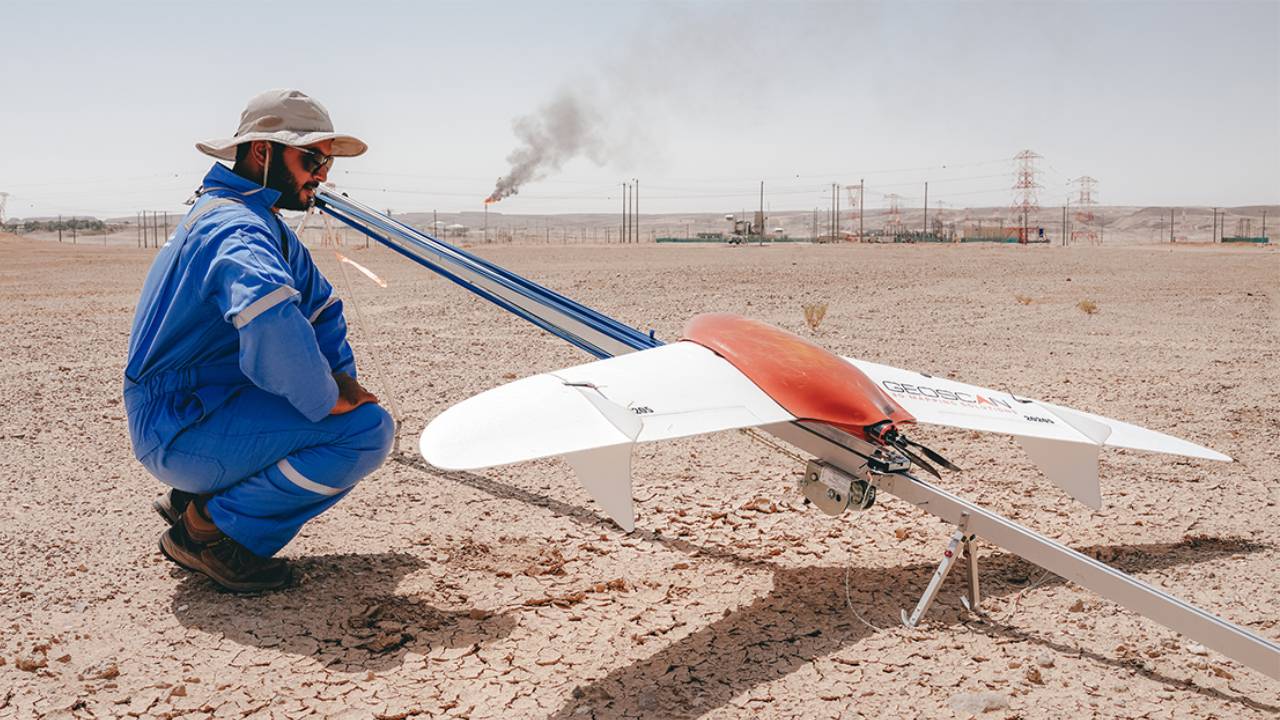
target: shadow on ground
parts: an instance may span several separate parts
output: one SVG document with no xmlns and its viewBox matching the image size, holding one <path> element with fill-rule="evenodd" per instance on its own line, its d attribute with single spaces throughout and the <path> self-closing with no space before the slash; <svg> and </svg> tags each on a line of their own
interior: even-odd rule
<svg viewBox="0 0 1280 720">
<path fill-rule="evenodd" d="M 171 602 L 172 612 L 183 626 L 217 634 L 244 645 L 295 655 L 312 657 L 327 667 L 340 671 L 381 670 L 399 666 L 409 651 L 425 655 L 437 649 L 469 647 L 502 638 L 513 630 L 518 620 L 511 614 L 492 615 L 476 610 L 441 610 L 411 596 L 399 595 L 394 592 L 402 579 L 424 566 L 414 555 L 398 553 L 374 554 L 336 554 L 294 559 L 295 584 L 283 591 L 245 596 L 224 593 L 203 577 L 180 570 L 180 583 Z"/>
<path fill-rule="evenodd" d="M 550 717 L 562 720 L 583 717 L 698 717 L 727 704 L 734 697 L 756 686 L 782 678 L 817 658 L 831 655 L 877 632 L 854 618 L 846 606 L 846 582 L 858 597 L 872 599 L 857 607 L 864 620 L 880 629 L 900 627 L 899 608 L 911 609 L 934 572 L 936 564 L 914 564 L 888 568 L 826 567 L 787 568 L 727 548 L 697 544 L 638 529 L 630 537 L 773 573 L 773 592 L 643 659 L 576 690 L 572 700 Z M 951 590 L 940 594 L 925 620 L 931 626 L 966 626 L 981 632 L 1009 636 L 1066 654 L 1077 654 L 1114 669 L 1133 670 L 1153 680 L 1211 698 L 1269 712 L 1280 712 L 1280 708 L 1143 669 L 1137 662 L 1067 646 L 1010 627 L 995 619 L 969 614 L 958 602 L 960 578 L 953 572 Z M 1077 549 L 1127 573 L 1138 573 L 1264 550 L 1266 546 L 1241 538 L 1196 538 L 1177 543 L 1086 547 Z M 613 528 L 606 520 L 588 510 L 472 473 L 441 471 L 405 454 L 395 460 L 427 473 L 504 498 L 519 500 L 586 525 Z M 1014 554 L 982 553 L 983 597 L 1007 596 L 1024 589 L 1043 571 Z M 881 671 L 876 658 L 851 658 Z M 1054 575 L 1036 587 L 1065 583 Z"/>
<path fill-rule="evenodd" d="M 599 718 L 653 715 L 670 718 L 698 717 L 727 704 L 732 698 L 756 686 L 778 680 L 814 660 L 840 651 L 877 632 L 853 618 L 845 603 L 845 579 L 862 598 L 870 590 L 875 600 L 858 606 L 858 611 L 869 624 L 882 628 L 899 628 L 899 608 L 910 608 L 931 577 L 935 565 L 916 564 L 888 568 L 830 567 L 776 568 L 773 592 L 645 658 L 578 689 L 574 699 L 550 717 L 565 720 L 587 716 Z M 1133 669 L 1154 680 L 1215 698 L 1274 713 L 1278 708 L 1141 669 L 1138 663 L 1071 647 L 968 614 L 959 603 L 956 584 L 952 591 L 941 594 L 925 620 L 932 627 L 962 625 L 1048 647 L 1063 654 L 1079 654 L 1109 668 Z M 1115 554 L 1114 566 L 1132 572 L 1203 561 L 1226 555 L 1259 550 L 1261 546 L 1237 540 L 1084 548 L 1086 554 Z M 1026 587 L 1026 577 L 1035 568 L 1012 554 L 998 553 L 983 556 L 985 596 L 1007 596 Z M 851 657 L 848 662 L 864 665 L 869 673 L 910 672 L 909 668 L 886 666 L 873 657 Z M 1056 577 L 1040 587 L 1064 582 Z"/>
</svg>

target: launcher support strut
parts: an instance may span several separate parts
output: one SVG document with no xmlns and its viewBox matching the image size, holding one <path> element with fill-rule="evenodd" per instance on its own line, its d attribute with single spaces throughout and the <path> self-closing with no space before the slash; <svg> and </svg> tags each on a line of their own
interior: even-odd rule
<svg viewBox="0 0 1280 720">
<path fill-rule="evenodd" d="M 980 599 L 977 558 L 973 546 L 975 535 L 969 532 L 969 515 L 965 513 L 958 529 L 953 532 L 943 556 L 928 585 L 911 614 L 900 611 L 901 620 L 906 627 L 915 628 L 931 605 L 947 576 L 962 553 L 967 558 L 968 576 L 968 595 L 961 600 L 969 610 L 976 608 Z"/>
</svg>

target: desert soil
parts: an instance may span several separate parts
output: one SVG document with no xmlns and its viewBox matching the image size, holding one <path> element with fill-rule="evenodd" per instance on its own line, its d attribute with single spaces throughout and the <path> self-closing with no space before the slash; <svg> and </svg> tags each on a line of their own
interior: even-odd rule
<svg viewBox="0 0 1280 720">
<path fill-rule="evenodd" d="M 353 274 L 348 288 L 329 250 L 313 252 L 349 303 L 354 347 L 370 387 L 403 409 L 400 452 L 284 550 L 302 579 L 287 591 L 249 597 L 226 594 L 164 560 L 155 549 L 162 524 L 149 505 L 162 488 L 132 457 L 119 392 L 131 314 L 152 250 L 63 245 L 0 238 L 0 296 L 6 352 L 0 383 L 0 717 L 671 717 L 967 717 L 1263 718 L 1280 713 L 1280 684 L 984 543 L 982 615 L 962 609 L 963 574 L 953 573 L 923 627 L 907 630 L 895 618 L 922 592 L 945 545 L 949 527 L 889 496 L 867 512 L 830 519 L 799 502 L 798 462 L 737 432 L 639 447 L 635 455 L 638 530 L 626 535 L 605 519 L 558 459 L 466 474 L 435 471 L 416 456 L 417 436 L 426 422 L 451 404 L 509 379 L 589 360 L 573 348 L 382 249 L 347 251 L 390 283 L 384 290 Z M 697 312 L 730 311 L 772 322 L 845 354 L 1026 394 L 1137 423 L 1212 446 L 1240 461 L 1227 464 L 1110 450 L 1102 456 L 1104 508 L 1098 513 L 1075 503 L 1045 481 L 1011 439 L 923 427 L 914 434 L 966 468 L 941 484 L 1273 640 L 1280 640 L 1280 551 L 1276 539 L 1280 478 L 1280 256 L 1273 249 L 1204 247 L 1062 248 L 920 246 L 646 247 L 478 247 L 487 257 L 666 340 Z M 806 327 L 801 304 L 829 303 L 817 332 Z"/>
</svg>

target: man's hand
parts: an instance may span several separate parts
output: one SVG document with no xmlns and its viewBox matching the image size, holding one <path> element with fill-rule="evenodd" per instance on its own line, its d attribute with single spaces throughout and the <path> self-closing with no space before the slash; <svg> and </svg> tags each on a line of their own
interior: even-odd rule
<svg viewBox="0 0 1280 720">
<path fill-rule="evenodd" d="M 360 385 L 356 379 L 343 372 L 334 372 L 333 377 L 338 386 L 339 397 L 335 405 L 330 411 L 329 415 L 339 415 L 349 412 L 366 403 L 378 403 L 378 398 Z"/>
</svg>

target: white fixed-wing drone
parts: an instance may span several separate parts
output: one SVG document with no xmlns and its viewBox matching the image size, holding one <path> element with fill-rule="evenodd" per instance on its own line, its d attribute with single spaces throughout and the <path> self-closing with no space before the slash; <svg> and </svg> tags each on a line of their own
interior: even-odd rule
<svg viewBox="0 0 1280 720">
<path fill-rule="evenodd" d="M 628 531 L 634 529 L 630 467 L 632 445 L 752 426 L 769 431 L 797 422 L 815 431 L 840 432 L 858 440 L 872 471 L 906 470 L 914 464 L 936 475 L 930 462 L 958 470 L 942 457 L 905 437 L 905 426 L 917 422 L 1014 435 L 1047 477 L 1080 502 L 1099 510 L 1098 455 L 1103 445 L 1225 461 L 1232 459 L 1205 447 L 1119 421 L 1005 393 L 865 361 L 839 357 L 791 333 L 751 319 L 725 314 L 695 316 L 679 342 L 515 381 L 458 403 L 434 419 L 422 433 L 420 447 L 427 462 L 446 470 L 470 470 L 553 456 L 564 456 L 592 496 L 616 523 Z M 828 507 L 826 490 L 815 487 L 819 506 Z M 834 492 L 847 496 L 843 485 Z"/>
<path fill-rule="evenodd" d="M 956 526 L 938 567 L 912 614 L 902 613 L 907 626 L 919 623 L 961 552 L 969 561 L 969 608 L 979 604 L 977 558 L 972 543 L 978 536 L 1279 680 L 1280 646 L 912 475 L 913 465 L 937 476 L 935 465 L 958 469 L 937 453 L 906 437 L 907 427 L 916 422 L 1013 435 L 1047 477 L 1079 502 L 1099 509 L 1098 455 L 1104 445 L 1230 462 L 1230 457 L 1193 443 L 1113 419 L 946 379 L 835 355 L 794 334 L 751 319 L 725 314 L 698 315 L 686 327 L 681 340 L 670 345 L 335 193 L 323 189 L 317 198 L 321 209 L 398 252 L 596 356 L 599 361 L 518 380 L 464 400 L 436 417 L 421 434 L 420 449 L 427 462 L 446 470 L 473 470 L 552 456 L 563 456 L 591 495 L 621 528 L 634 530 L 630 455 L 635 444 L 733 429 L 757 428 L 811 455 L 800 485 L 805 497 L 830 516 L 872 505 L 878 493 L 891 493 Z"/>
</svg>

